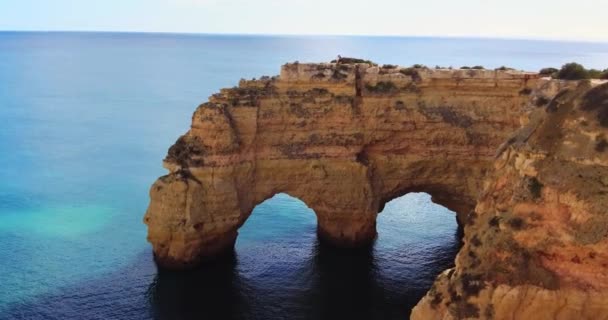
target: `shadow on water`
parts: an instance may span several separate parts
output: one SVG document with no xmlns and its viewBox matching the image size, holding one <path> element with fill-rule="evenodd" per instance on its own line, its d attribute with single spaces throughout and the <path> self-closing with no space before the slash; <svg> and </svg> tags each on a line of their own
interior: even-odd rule
<svg viewBox="0 0 608 320">
<path fill-rule="evenodd" d="M 371 302 L 376 299 L 379 293 L 375 275 L 376 269 L 373 252 L 373 246 L 356 249 L 339 249 L 321 242 L 317 241 L 314 247 L 313 260 L 311 273 L 315 275 L 309 290 L 309 303 L 311 319 L 373 319 L 374 311 Z"/>
<path fill-rule="evenodd" d="M 454 232 L 455 241 L 449 246 L 441 249 L 426 257 L 424 274 L 416 274 L 395 280 L 391 275 L 383 275 L 375 259 L 374 247 L 346 250 L 336 248 L 318 241 L 314 244 L 310 260 L 303 264 L 295 272 L 295 278 L 281 279 L 277 282 L 267 283 L 248 279 L 239 273 L 237 255 L 231 255 L 221 260 L 189 272 L 160 271 L 149 289 L 152 312 L 155 319 L 163 320 L 168 319 L 406 319 L 411 310 L 427 291 L 437 274 L 451 266 L 453 259 L 459 248 L 460 232 Z M 299 286 L 298 290 L 288 289 L 294 285 Z"/>
<path fill-rule="evenodd" d="M 155 319 L 324 319 L 375 319 L 371 301 L 377 299 L 378 286 L 374 281 L 375 268 L 372 247 L 348 250 L 338 249 L 317 241 L 314 246 L 310 261 L 302 265 L 297 271 L 295 282 L 306 287 L 296 290 L 288 290 L 289 285 L 273 287 L 271 283 L 264 284 L 257 281 L 255 287 L 239 274 L 237 256 L 233 254 L 194 270 L 185 272 L 159 271 L 149 290 L 152 313 Z M 268 308 L 261 306 L 278 303 L 282 306 L 278 308 Z M 281 300 L 276 302 L 278 296 Z"/>
<path fill-rule="evenodd" d="M 182 271 L 159 270 L 148 291 L 152 314 L 154 319 L 165 319 L 169 320 L 178 319 L 242 319 L 244 315 L 251 313 L 247 300 L 243 294 L 247 291 L 243 280 L 238 274 L 236 269 L 237 263 L 237 255 L 233 252 L 217 260 L 208 263 L 194 270 Z"/>
<path fill-rule="evenodd" d="M 456 231 L 454 235 L 454 242 L 448 246 L 442 247 L 423 257 L 416 257 L 417 262 L 425 260 L 423 265 L 411 266 L 421 272 L 405 272 L 392 270 L 376 257 L 381 255 L 376 250 L 374 246 L 353 250 L 338 249 L 317 241 L 311 272 L 316 276 L 309 289 L 310 319 L 406 319 L 413 308 L 429 289 L 436 276 L 444 270 L 453 266 L 454 257 L 460 248 L 462 235 L 460 231 Z"/>
</svg>

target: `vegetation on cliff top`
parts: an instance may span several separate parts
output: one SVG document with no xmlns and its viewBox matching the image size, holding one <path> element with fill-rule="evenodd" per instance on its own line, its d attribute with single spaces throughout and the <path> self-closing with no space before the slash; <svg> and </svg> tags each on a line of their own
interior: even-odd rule
<svg viewBox="0 0 608 320">
<path fill-rule="evenodd" d="M 608 68 L 602 71 L 595 69 L 587 69 L 582 65 L 574 62 L 563 65 L 559 70 L 555 68 L 544 68 L 539 71 L 539 74 L 543 76 L 549 76 L 556 79 L 571 80 L 596 79 L 603 79 L 608 80 Z"/>
<path fill-rule="evenodd" d="M 340 58 L 331 61 L 331 63 L 344 64 L 351 64 L 364 63 L 372 65 L 377 65 L 377 64 L 369 60 L 361 59 L 357 58 L 345 57 L 338 57 Z"/>
<path fill-rule="evenodd" d="M 418 70 L 421 69 L 426 69 L 427 67 L 423 65 L 419 64 L 415 64 L 411 67 L 399 70 L 400 73 L 404 75 L 412 77 L 412 79 L 416 82 L 418 82 L 422 80 L 422 79 Z"/>
</svg>

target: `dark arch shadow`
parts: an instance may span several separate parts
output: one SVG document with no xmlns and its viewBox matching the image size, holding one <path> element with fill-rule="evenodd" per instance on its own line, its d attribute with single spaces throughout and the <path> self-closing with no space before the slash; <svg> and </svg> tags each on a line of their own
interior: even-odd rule
<svg viewBox="0 0 608 320">
<path fill-rule="evenodd" d="M 151 312 L 154 319 L 164 320 L 215 319 L 243 319 L 243 315 L 251 313 L 245 293 L 248 291 L 247 286 L 237 272 L 236 267 L 238 262 L 235 254 L 232 252 L 192 270 L 184 271 L 175 271 L 159 269 L 157 274 L 148 290 Z"/>
<path fill-rule="evenodd" d="M 310 307 L 309 313 L 310 319 L 377 319 L 378 313 L 373 307 L 373 300 L 380 299 L 383 295 L 382 289 L 376 281 L 376 267 L 374 259 L 373 244 L 362 248 L 352 249 L 337 248 L 327 243 L 317 240 L 312 253 L 310 274 L 313 275 L 307 295 L 304 300 Z"/>
</svg>

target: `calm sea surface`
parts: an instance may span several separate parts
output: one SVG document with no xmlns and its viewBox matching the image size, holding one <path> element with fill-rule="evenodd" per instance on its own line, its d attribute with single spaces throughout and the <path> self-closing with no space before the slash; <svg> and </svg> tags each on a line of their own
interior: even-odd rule
<svg viewBox="0 0 608 320">
<path fill-rule="evenodd" d="M 596 68 L 608 68 L 608 44 L 497 40 L 417 38 L 221 36 L 202 35 L 79 33 L 0 33 L 0 319 L 405 319 L 440 271 L 451 266 L 460 243 L 454 213 L 431 203 L 427 194 L 410 194 L 389 203 L 378 219 L 379 236 L 373 248 L 351 251 L 340 251 L 320 245 L 315 238 L 315 214 L 299 200 L 280 194 L 258 206 L 241 231 L 234 256 L 183 274 L 156 270 L 142 220 L 148 201 L 148 188 L 157 177 L 165 173 L 160 164 L 169 146 L 188 129 L 193 109 L 219 88 L 234 86 L 239 79 L 278 74 L 280 65 L 288 61 L 328 61 L 339 55 L 369 58 L 380 63 L 408 65 L 416 63 L 447 66 L 480 65 L 493 68 L 503 65 L 530 70 L 577 61 Z"/>
</svg>

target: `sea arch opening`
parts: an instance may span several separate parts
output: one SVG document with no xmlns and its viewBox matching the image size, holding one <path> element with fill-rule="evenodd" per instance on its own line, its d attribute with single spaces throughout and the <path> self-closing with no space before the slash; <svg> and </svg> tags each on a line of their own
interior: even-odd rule
<svg viewBox="0 0 608 320">
<path fill-rule="evenodd" d="M 410 192 L 386 202 L 377 218 L 377 237 L 371 245 L 358 248 L 339 248 L 318 237 L 316 213 L 305 202 L 287 193 L 278 193 L 256 205 L 251 214 L 240 228 L 234 252 L 236 257 L 235 272 L 240 280 L 247 284 L 248 295 L 244 298 L 248 305 L 266 305 L 262 313 L 273 310 L 279 314 L 304 314 L 313 315 L 317 318 L 345 317 L 386 318 L 404 318 L 424 294 L 441 271 L 453 266 L 454 259 L 460 247 L 461 238 L 455 213 L 447 208 L 432 201 L 431 194 Z"/>
<path fill-rule="evenodd" d="M 279 192 L 264 200 L 257 204 L 238 230 L 239 234 L 236 244 L 237 250 L 242 249 L 249 243 L 263 243 L 287 241 L 291 241 L 294 237 L 305 236 L 309 233 L 315 231 L 317 227 L 317 219 L 315 211 L 311 208 L 301 199 L 288 193 L 283 192 Z"/>
<path fill-rule="evenodd" d="M 391 307 L 401 311 L 402 316 L 407 316 L 411 310 L 427 292 L 438 275 L 445 270 L 454 266 L 455 258 L 462 245 L 462 239 L 463 233 L 457 220 L 456 213 L 443 205 L 437 203 L 431 194 L 423 192 L 409 192 L 387 202 L 383 207 L 377 218 L 377 230 L 378 236 L 374 244 L 374 260 L 384 288 L 398 304 Z"/>
</svg>

